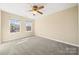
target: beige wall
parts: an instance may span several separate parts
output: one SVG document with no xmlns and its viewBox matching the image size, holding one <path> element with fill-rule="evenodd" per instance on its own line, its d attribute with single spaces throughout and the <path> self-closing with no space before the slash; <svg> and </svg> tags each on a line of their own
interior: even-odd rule
<svg viewBox="0 0 79 59">
<path fill-rule="evenodd" d="M 78 23 L 76 22 L 78 22 L 77 18 L 78 14 L 77 16 L 78 11 L 77 13 L 77 7 L 74 7 L 67 9 L 53 14 L 45 16 L 36 20 L 35 23 L 35 33 L 37 36 L 46 37 L 44 38 L 54 39 L 60 41 L 66 42 L 66 43 L 78 45 L 77 35 L 78 31 L 77 33 L 78 28 L 76 27 L 78 27 Z"/>
<path fill-rule="evenodd" d="M 79 44 L 79 4 L 78 6 L 78 46 Z"/>
<path fill-rule="evenodd" d="M 1 10 L 0 12 L 0 44 L 1 42 Z"/>
<path fill-rule="evenodd" d="M 16 39 L 25 37 L 32 36 L 34 32 L 33 28 L 34 26 L 34 22 L 31 24 L 33 24 L 32 27 L 32 31 L 31 32 L 27 32 L 26 30 L 25 23 L 26 20 L 30 20 L 28 19 L 23 17 L 13 14 L 2 11 L 1 14 L 1 18 L 2 22 L 1 20 L 2 25 L 1 29 L 2 27 L 1 31 L 2 29 L 2 41 L 6 41 Z M 9 20 L 11 19 L 15 19 L 19 20 L 21 24 L 20 27 L 20 32 L 10 33 L 10 27 Z"/>
</svg>

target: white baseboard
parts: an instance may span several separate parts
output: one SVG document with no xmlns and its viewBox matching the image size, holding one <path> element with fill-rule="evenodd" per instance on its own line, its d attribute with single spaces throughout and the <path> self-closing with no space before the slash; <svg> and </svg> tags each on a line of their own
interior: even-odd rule
<svg viewBox="0 0 79 59">
<path fill-rule="evenodd" d="M 1 44 L 5 42 L 10 42 L 15 40 L 27 38 L 35 36 L 33 35 L 31 36 L 22 37 L 10 40 L 3 40 L 1 43 Z"/>
<path fill-rule="evenodd" d="M 46 37 L 39 35 L 35 35 L 37 36 L 45 38 L 56 41 L 62 43 L 63 43 L 74 46 L 79 47 L 79 45 L 71 43 L 65 42 L 61 40 L 53 39 Z"/>
</svg>

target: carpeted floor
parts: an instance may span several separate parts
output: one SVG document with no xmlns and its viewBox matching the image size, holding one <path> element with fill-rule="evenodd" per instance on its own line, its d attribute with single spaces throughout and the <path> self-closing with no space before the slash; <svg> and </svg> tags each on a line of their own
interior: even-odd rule
<svg viewBox="0 0 79 59">
<path fill-rule="evenodd" d="M 78 53 L 78 48 L 74 46 L 69 45 L 62 43 L 57 42 L 55 41 L 40 37 L 34 36 L 35 37 L 31 37 L 22 39 L 15 40 L 8 42 L 6 42 L 2 44 L 0 44 L 0 55 L 77 55 Z"/>
</svg>

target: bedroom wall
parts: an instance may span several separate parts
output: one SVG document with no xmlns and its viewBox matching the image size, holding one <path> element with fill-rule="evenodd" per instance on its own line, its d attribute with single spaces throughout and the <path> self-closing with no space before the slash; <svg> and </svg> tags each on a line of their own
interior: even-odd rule
<svg viewBox="0 0 79 59">
<path fill-rule="evenodd" d="M 78 46 L 79 44 L 79 3 L 78 5 Z"/>
<path fill-rule="evenodd" d="M 77 16 L 78 11 L 77 10 L 77 6 L 71 8 L 58 12 L 57 12 L 53 14 L 45 16 L 36 20 L 35 23 L 35 35 L 43 37 L 50 39 L 55 40 L 62 42 L 69 43 L 69 44 L 78 45 L 78 40 L 77 35 L 78 31 L 77 33 L 78 27 L 78 22 L 77 18 L 78 14 Z"/>
<path fill-rule="evenodd" d="M 3 11 L 1 11 L 1 18 L 2 22 L 1 20 L 2 28 L 1 26 L 2 30 L 1 28 L 2 32 L 2 41 L 7 41 L 15 39 L 17 39 L 30 36 L 34 35 L 34 29 L 33 31 L 34 27 L 34 21 L 31 22 L 33 22 L 32 25 L 32 31 L 31 32 L 27 32 L 26 30 L 25 23 L 26 20 L 30 20 L 30 19 L 22 17 L 23 16 L 20 16 L 13 14 Z M 11 19 L 15 19 L 19 20 L 21 24 L 20 27 L 20 32 L 16 32 L 12 33 L 10 32 L 10 28 L 9 23 L 10 25 L 9 20 Z"/>
<path fill-rule="evenodd" d="M 1 42 L 1 9 L 0 11 L 0 44 Z"/>
</svg>

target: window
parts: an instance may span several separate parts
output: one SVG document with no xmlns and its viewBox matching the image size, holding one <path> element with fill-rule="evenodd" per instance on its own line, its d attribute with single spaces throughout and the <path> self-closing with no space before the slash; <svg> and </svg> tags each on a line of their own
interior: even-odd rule
<svg viewBox="0 0 79 59">
<path fill-rule="evenodd" d="M 10 32 L 19 32 L 20 30 L 20 24 L 18 20 L 12 19 L 14 20 L 10 20 Z"/>
<path fill-rule="evenodd" d="M 32 21 L 26 21 L 26 31 L 31 31 L 32 27 L 31 29 L 32 25 Z"/>
</svg>

